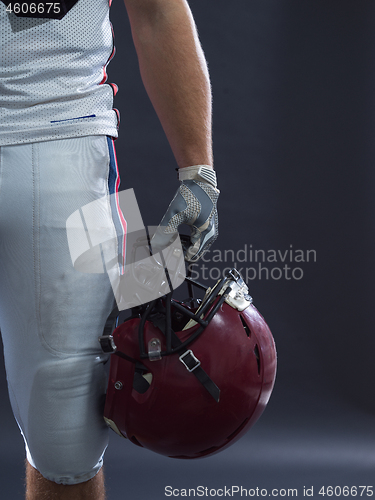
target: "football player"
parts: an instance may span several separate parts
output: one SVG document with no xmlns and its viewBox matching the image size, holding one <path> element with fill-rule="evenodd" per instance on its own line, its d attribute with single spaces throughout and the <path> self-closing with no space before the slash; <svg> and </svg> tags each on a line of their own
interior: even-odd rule
<svg viewBox="0 0 375 500">
<path fill-rule="evenodd" d="M 113 107 L 114 85 L 107 84 L 106 67 L 114 52 L 108 0 L 62 0 L 53 4 L 40 0 L 1 0 L 0 11 L 0 321 L 11 404 L 26 445 L 26 500 L 57 499 L 103 500 L 105 495 L 102 465 L 107 442 L 107 430 L 102 417 L 103 401 L 106 384 L 103 364 L 109 359 L 101 350 L 97 339 L 113 306 L 113 294 L 107 274 L 82 274 L 73 268 L 68 248 L 65 224 L 70 214 L 86 204 L 116 192 L 119 183 L 113 139 L 117 137 L 117 114 Z M 185 250 L 187 260 L 195 261 L 217 236 L 216 200 L 218 195 L 211 148 L 211 94 L 208 70 L 187 0 L 125 0 L 143 82 L 164 129 L 177 163 L 181 184 L 162 222 L 158 238 L 162 239 L 184 221 L 192 226 L 191 246 Z M 120 247 L 124 234 L 124 221 L 117 206 L 103 205 L 102 222 Z"/>
</svg>

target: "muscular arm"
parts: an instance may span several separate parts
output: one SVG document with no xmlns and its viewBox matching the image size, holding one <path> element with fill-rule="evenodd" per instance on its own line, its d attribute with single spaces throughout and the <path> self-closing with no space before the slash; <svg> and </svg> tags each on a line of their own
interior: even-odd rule
<svg viewBox="0 0 375 500">
<path fill-rule="evenodd" d="M 185 0 L 124 0 L 130 21 L 134 43 L 137 52 L 142 79 L 148 94 L 161 122 L 179 167 L 200 164 L 212 165 L 211 124 L 211 90 L 206 62 L 198 38 L 194 22 L 188 4 Z"/>
</svg>

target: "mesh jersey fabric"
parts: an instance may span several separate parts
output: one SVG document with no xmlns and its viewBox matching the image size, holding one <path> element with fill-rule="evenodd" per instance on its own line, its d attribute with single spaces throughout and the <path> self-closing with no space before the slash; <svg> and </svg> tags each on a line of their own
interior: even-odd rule
<svg viewBox="0 0 375 500">
<path fill-rule="evenodd" d="M 115 53 L 112 27 L 109 18 L 109 0 L 79 0 L 61 20 L 21 18 L 12 13 L 7 12 L 4 4 L 0 2 L 0 145 L 27 143 L 90 135 L 105 135 L 117 138 L 118 118 L 118 111 L 113 109 L 113 98 L 117 87 L 107 82 L 106 66 Z"/>
</svg>

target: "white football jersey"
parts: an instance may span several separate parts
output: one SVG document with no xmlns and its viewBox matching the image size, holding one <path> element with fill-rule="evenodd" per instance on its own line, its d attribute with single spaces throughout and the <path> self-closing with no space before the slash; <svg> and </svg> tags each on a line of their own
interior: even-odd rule
<svg viewBox="0 0 375 500">
<path fill-rule="evenodd" d="M 113 98 L 116 86 L 107 83 L 106 67 L 114 53 L 114 45 L 112 27 L 109 20 L 109 0 L 79 0 L 61 20 L 23 18 L 7 11 L 7 6 L 0 2 L 0 145 L 16 144 L 90 135 L 105 135 L 117 137 L 118 113 L 113 108 Z"/>
</svg>

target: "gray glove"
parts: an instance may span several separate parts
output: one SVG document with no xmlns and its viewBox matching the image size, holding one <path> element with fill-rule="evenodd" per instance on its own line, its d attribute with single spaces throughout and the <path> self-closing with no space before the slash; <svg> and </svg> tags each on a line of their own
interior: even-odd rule
<svg viewBox="0 0 375 500">
<path fill-rule="evenodd" d="M 153 251 L 166 245 L 176 234 L 180 225 L 185 224 L 191 226 L 191 233 L 190 237 L 191 245 L 185 249 L 185 260 L 195 262 L 205 253 L 218 236 L 218 217 L 216 205 L 220 191 L 216 188 L 216 174 L 212 167 L 204 165 L 195 166 L 182 168 L 178 170 L 181 183 L 158 228 L 152 240 Z"/>
</svg>

